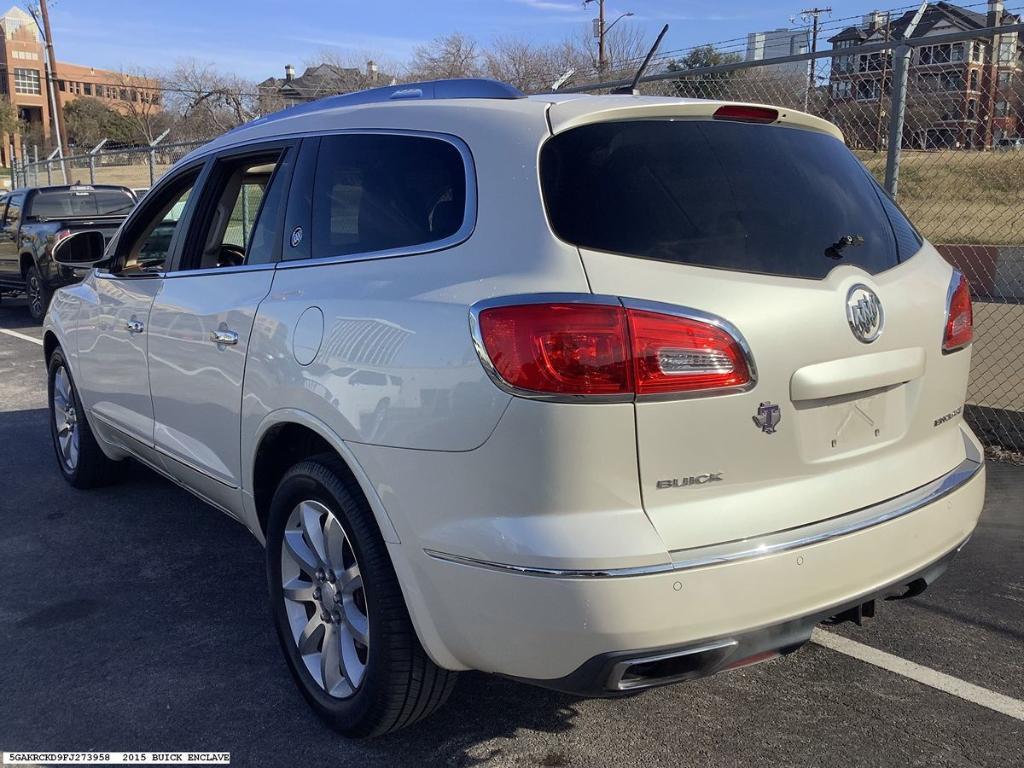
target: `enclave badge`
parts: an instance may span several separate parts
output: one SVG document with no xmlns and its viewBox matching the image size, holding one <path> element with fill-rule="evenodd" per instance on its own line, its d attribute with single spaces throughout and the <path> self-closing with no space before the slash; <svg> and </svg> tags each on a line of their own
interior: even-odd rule
<svg viewBox="0 0 1024 768">
<path fill-rule="evenodd" d="M 760 403 L 756 415 L 752 417 L 755 424 L 766 434 L 774 434 L 778 425 L 781 421 L 781 409 L 779 405 L 767 401 Z"/>
</svg>

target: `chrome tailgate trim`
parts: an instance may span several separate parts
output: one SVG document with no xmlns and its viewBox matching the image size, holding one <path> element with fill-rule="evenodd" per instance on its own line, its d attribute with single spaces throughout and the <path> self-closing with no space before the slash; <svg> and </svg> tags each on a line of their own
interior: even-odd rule
<svg viewBox="0 0 1024 768">
<path fill-rule="evenodd" d="M 644 566 L 601 569 L 564 569 L 527 566 L 495 562 L 428 549 L 423 550 L 431 558 L 447 562 L 515 574 L 555 578 L 616 578 L 682 571 L 774 555 L 852 534 L 904 516 L 936 502 L 966 484 L 977 475 L 984 465 L 984 457 L 965 433 L 964 438 L 966 457 L 957 467 L 933 481 L 891 499 L 810 524 L 751 537 L 702 547 L 674 550 L 670 552 L 671 562 Z"/>
</svg>

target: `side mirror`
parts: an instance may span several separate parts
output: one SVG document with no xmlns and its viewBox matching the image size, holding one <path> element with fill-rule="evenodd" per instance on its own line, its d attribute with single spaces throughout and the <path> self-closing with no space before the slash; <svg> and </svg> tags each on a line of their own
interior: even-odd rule
<svg viewBox="0 0 1024 768">
<path fill-rule="evenodd" d="M 55 262 L 64 265 L 81 267 L 94 266 L 98 265 L 105 261 L 105 241 L 103 233 L 97 230 L 87 230 L 72 234 L 58 242 L 52 249 L 52 257 Z"/>
</svg>

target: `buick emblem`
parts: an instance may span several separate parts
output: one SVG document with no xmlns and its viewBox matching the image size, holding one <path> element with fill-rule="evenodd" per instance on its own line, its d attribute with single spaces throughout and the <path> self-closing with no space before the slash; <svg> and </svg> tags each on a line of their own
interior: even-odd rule
<svg viewBox="0 0 1024 768">
<path fill-rule="evenodd" d="M 877 339 L 881 333 L 884 323 L 884 313 L 879 298 L 871 289 L 862 284 L 852 286 L 848 294 L 846 304 L 846 313 L 848 322 L 854 336 L 863 343 L 870 343 Z"/>
</svg>

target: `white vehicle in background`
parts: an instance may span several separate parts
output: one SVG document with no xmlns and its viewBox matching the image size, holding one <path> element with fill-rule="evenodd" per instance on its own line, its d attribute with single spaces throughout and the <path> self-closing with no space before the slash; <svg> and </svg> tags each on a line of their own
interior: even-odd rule
<svg viewBox="0 0 1024 768">
<path fill-rule="evenodd" d="M 825 618 L 870 616 L 877 598 L 913 596 L 933 581 L 970 537 L 982 508 L 985 478 L 981 448 L 961 417 L 971 357 L 972 313 L 968 283 L 917 232 L 846 147 L 837 127 L 807 114 L 766 106 L 635 96 L 523 95 L 499 82 L 467 80 L 397 86 L 309 103 L 233 130 L 183 159 L 147 194 L 104 253 L 100 237 L 78 233 L 57 246 L 55 259 L 95 267 L 84 282 L 57 292 L 45 325 L 53 438 L 60 469 L 71 484 L 84 489 L 110 480 L 122 458 L 132 456 L 243 523 L 266 545 L 270 600 L 287 665 L 313 709 L 348 736 L 381 734 L 422 718 L 446 700 L 459 670 L 482 670 L 577 694 L 610 696 L 714 673 L 794 651 Z"/>
</svg>

